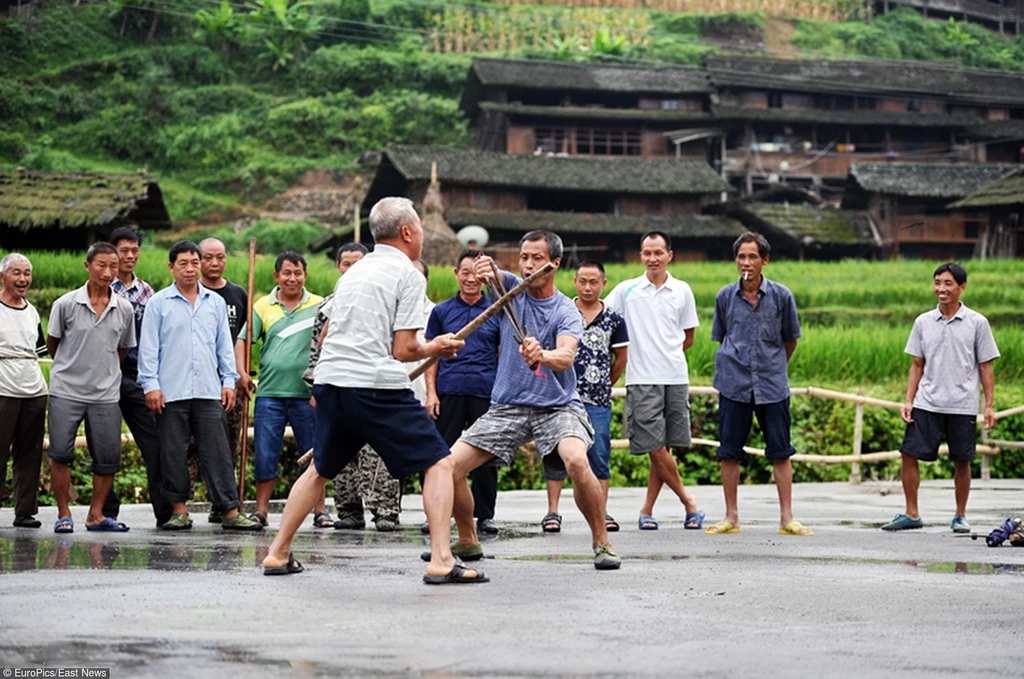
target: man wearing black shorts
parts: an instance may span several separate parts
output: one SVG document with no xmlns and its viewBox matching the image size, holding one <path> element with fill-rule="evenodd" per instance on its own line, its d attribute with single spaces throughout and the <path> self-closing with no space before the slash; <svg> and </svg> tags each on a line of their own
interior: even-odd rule
<svg viewBox="0 0 1024 679">
<path fill-rule="evenodd" d="M 985 395 L 984 428 L 991 429 L 994 425 L 994 372 L 992 363 L 1000 354 L 987 319 L 959 301 L 967 283 L 967 273 L 959 264 L 947 263 L 936 268 L 933 278 L 933 289 L 939 307 L 919 316 L 915 321 L 905 352 L 914 357 L 909 373 L 906 399 L 900 414 L 907 425 L 904 439 L 900 449 L 902 456 L 901 474 L 906 504 L 905 513 L 896 515 L 882 530 L 895 531 L 924 527 L 918 509 L 919 461 L 937 461 L 940 444 L 945 438 L 954 466 L 956 513 L 951 523 L 952 532 L 969 533 L 971 529 L 965 517 L 971 478 L 971 462 L 976 454 L 976 424 L 979 402 L 979 384 Z"/>
<path fill-rule="evenodd" d="M 421 345 L 416 333 L 424 327 L 425 279 L 413 265 L 422 252 L 423 230 L 410 200 L 392 197 L 380 200 L 370 212 L 370 229 L 376 243 L 375 249 L 338 281 L 328 315 L 328 330 L 314 374 L 314 395 L 317 405 L 313 463 L 293 486 L 283 513 L 280 529 L 263 564 L 266 576 L 301 572 L 302 567 L 289 551 L 292 538 L 306 515 L 312 510 L 326 483 L 354 458 L 366 443 L 373 447 L 394 477 L 402 478 L 424 471 L 423 503 L 430 525 L 432 551 L 424 580 L 428 584 L 473 583 L 489 581 L 484 573 L 462 567 L 453 556 L 449 546 L 455 464 L 446 445 L 425 410 L 413 394 L 405 363 L 433 357 L 453 358 L 464 342 L 447 333 Z"/>
</svg>

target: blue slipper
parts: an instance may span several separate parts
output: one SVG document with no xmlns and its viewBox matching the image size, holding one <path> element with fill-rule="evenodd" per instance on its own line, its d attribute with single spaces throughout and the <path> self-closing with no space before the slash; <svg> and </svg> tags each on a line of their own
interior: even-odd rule
<svg viewBox="0 0 1024 679">
<path fill-rule="evenodd" d="M 659 526 L 658 522 L 654 518 L 653 516 L 647 515 L 640 515 L 638 522 L 638 526 L 639 530 L 658 530 Z"/>
<path fill-rule="evenodd" d="M 704 510 L 699 510 L 696 512 L 687 514 L 685 518 L 684 529 L 699 530 L 703 528 L 703 523 L 705 516 Z"/>
<path fill-rule="evenodd" d="M 102 532 L 127 532 L 131 529 L 126 525 L 115 520 L 109 517 L 105 517 L 101 523 L 94 525 L 87 525 L 86 527 L 87 531 Z"/>
<path fill-rule="evenodd" d="M 56 521 L 54 525 L 54 532 L 58 534 L 74 533 L 74 523 L 72 517 L 66 517 Z"/>
</svg>

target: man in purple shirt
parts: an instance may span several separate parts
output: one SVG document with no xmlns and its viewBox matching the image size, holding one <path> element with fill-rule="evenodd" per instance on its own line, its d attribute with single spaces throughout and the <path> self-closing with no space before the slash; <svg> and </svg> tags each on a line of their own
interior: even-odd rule
<svg viewBox="0 0 1024 679">
<path fill-rule="evenodd" d="M 719 391 L 721 445 L 716 453 L 721 465 L 727 517 L 705 530 L 709 534 L 739 533 L 737 497 L 741 463 L 754 414 L 765 436 L 767 458 L 772 461 L 780 505 L 780 534 L 809 536 L 814 533 L 792 517 L 792 466 L 789 458 L 796 452 L 790 442 L 790 413 L 787 365 L 796 348 L 800 329 L 794 296 L 786 286 L 766 279 L 761 272 L 769 260 L 771 246 L 762 235 L 747 231 L 734 242 L 733 251 L 741 279 L 725 287 L 717 295 L 711 338 L 721 344 L 715 355 L 714 387 Z"/>
</svg>

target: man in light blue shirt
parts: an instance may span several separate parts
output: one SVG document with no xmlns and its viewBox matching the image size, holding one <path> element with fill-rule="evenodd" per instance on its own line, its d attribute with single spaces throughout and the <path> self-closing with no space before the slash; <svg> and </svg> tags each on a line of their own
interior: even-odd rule
<svg viewBox="0 0 1024 679">
<path fill-rule="evenodd" d="M 201 250 L 191 241 L 178 241 L 169 252 L 169 268 L 176 282 L 154 295 L 147 306 L 138 353 L 138 381 L 144 392 L 147 406 L 156 414 L 163 479 L 163 493 L 173 505 L 173 516 L 162 527 L 168 530 L 188 530 L 193 525 L 186 508 L 190 487 L 186 459 L 189 437 L 194 437 L 214 510 L 223 513 L 222 527 L 227 530 L 262 530 L 262 525 L 239 514 L 240 506 L 229 447 L 226 412 L 234 408 L 236 373 L 232 339 L 224 299 L 199 284 Z"/>
</svg>

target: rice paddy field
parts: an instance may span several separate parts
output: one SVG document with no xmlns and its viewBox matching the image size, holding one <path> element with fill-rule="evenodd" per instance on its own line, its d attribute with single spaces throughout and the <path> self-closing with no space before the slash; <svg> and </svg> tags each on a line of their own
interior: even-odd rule
<svg viewBox="0 0 1024 679">
<path fill-rule="evenodd" d="M 817 386 L 887 385 L 904 380 L 910 361 L 902 352 L 914 317 L 935 305 L 930 281 L 936 263 L 919 261 L 876 262 L 850 260 L 839 262 L 784 262 L 768 264 L 765 275 L 788 286 L 796 296 L 804 334 L 789 371 L 794 384 L 813 384 Z M 995 365 L 998 383 L 1024 383 L 1024 308 L 1020 303 L 1024 282 L 1024 262 L 1017 259 L 967 263 L 969 278 L 964 303 L 989 317 L 1003 356 Z M 736 269 L 732 263 L 673 264 L 671 273 L 692 285 L 702 322 L 689 355 L 691 378 L 695 383 L 710 383 L 716 346 L 709 338 L 715 296 L 721 287 L 733 281 Z M 54 298 L 85 281 L 81 254 L 39 252 L 27 253 L 34 263 L 33 297 L 44 316 Z M 138 274 L 157 289 L 172 282 L 162 251 L 146 249 L 138 268 Z M 310 257 L 307 288 L 322 295 L 331 292 L 337 274 L 329 258 L 316 255 Z M 433 300 L 440 301 L 457 293 L 457 284 L 450 268 L 433 267 L 428 293 Z M 256 292 L 265 295 L 273 286 L 273 259 L 260 256 L 257 261 Z M 608 266 L 609 292 L 616 283 L 643 274 L 642 266 L 618 264 Z M 231 256 L 225 276 L 244 286 L 247 280 L 247 262 L 244 256 Z M 574 294 L 571 271 L 559 272 L 557 286 L 568 295 Z"/>
</svg>

